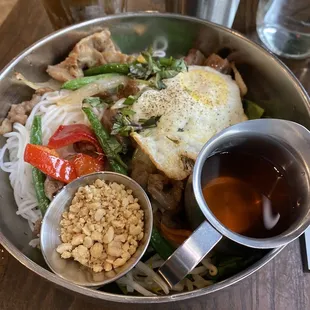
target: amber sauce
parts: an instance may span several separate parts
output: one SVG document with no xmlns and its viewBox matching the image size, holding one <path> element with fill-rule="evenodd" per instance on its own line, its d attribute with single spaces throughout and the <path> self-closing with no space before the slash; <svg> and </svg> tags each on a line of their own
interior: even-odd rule
<svg viewBox="0 0 310 310">
<path fill-rule="evenodd" d="M 226 152 L 216 154 L 207 159 L 204 168 L 205 173 L 207 179 L 203 188 L 204 197 L 209 207 L 213 213 L 221 223 L 234 232 L 250 237 L 263 238 L 270 237 L 279 234 L 287 229 L 290 225 L 294 216 L 296 201 L 293 196 L 290 185 L 283 171 L 264 158 L 243 153 L 234 153 Z"/>
</svg>

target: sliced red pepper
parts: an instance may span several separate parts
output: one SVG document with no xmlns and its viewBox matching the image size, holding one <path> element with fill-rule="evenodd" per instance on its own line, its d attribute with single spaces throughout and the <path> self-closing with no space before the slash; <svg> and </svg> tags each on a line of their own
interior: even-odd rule
<svg viewBox="0 0 310 310">
<path fill-rule="evenodd" d="M 95 158 L 85 154 L 80 153 L 76 155 L 75 155 L 73 159 L 69 160 L 74 164 L 77 176 L 81 176 L 83 175 L 101 171 L 104 169 L 104 161 L 102 156 Z"/>
<path fill-rule="evenodd" d="M 44 146 L 29 144 L 27 144 L 24 154 L 24 160 L 33 166 L 37 168 L 47 175 L 55 179 L 63 182 L 68 183 L 72 181 L 77 178 L 76 170 L 74 164 L 67 160 L 61 159 L 56 151 Z"/>
<path fill-rule="evenodd" d="M 87 126 L 83 124 L 74 124 L 70 125 L 60 125 L 56 131 L 50 139 L 47 146 L 52 149 L 56 149 L 82 141 L 91 143 L 96 149 L 97 153 L 102 153 L 102 149 L 96 138 L 94 132 Z"/>
</svg>

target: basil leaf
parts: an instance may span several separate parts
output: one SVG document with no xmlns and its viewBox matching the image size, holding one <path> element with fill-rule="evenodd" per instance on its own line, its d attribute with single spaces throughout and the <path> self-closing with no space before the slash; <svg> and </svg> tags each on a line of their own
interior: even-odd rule
<svg viewBox="0 0 310 310">
<path fill-rule="evenodd" d="M 155 75 L 155 82 L 154 84 L 156 88 L 161 89 L 166 88 L 165 84 L 160 80 L 164 79 L 171 78 L 175 76 L 180 72 L 187 71 L 187 67 L 183 59 L 174 59 L 173 57 L 167 58 L 161 58 L 157 60 L 155 57 L 152 57 L 152 49 L 148 49 L 148 50 L 141 53 L 145 60 L 145 63 L 141 63 L 137 61 L 130 65 L 129 69 L 130 71 L 129 75 L 136 78 L 143 79 L 147 79 Z"/>
<path fill-rule="evenodd" d="M 184 59 L 174 59 L 171 65 L 171 69 L 174 70 L 179 71 L 177 72 L 187 71 L 187 67 L 184 61 Z"/>
<path fill-rule="evenodd" d="M 141 130 L 149 128 L 153 128 L 157 126 L 157 123 L 160 118 L 160 116 L 154 117 L 149 118 L 151 119 L 143 119 L 139 120 L 139 123 L 135 123 L 131 121 L 130 117 L 123 114 L 123 108 L 122 111 L 117 114 L 115 118 L 115 121 L 112 128 L 111 134 L 114 135 L 128 136 L 132 132 L 142 131 Z M 129 108 L 128 110 L 125 112 L 128 112 Z"/>
<path fill-rule="evenodd" d="M 136 112 L 128 108 L 123 108 L 122 110 L 121 108 L 121 113 L 125 116 L 129 116 L 129 117 L 134 115 Z"/>
<path fill-rule="evenodd" d="M 151 118 L 147 119 L 139 119 L 139 122 L 142 123 L 142 127 L 145 128 L 149 128 L 156 127 L 159 120 L 161 116 L 152 116 Z"/>
<path fill-rule="evenodd" d="M 156 75 L 155 82 L 154 84 L 157 89 L 162 90 L 160 89 L 165 89 L 166 87 L 166 86 L 162 81 L 162 79 L 160 73 L 157 73 Z"/>
<path fill-rule="evenodd" d="M 92 107 L 95 107 L 102 106 L 102 105 L 104 102 L 101 98 L 97 97 L 88 97 L 83 100 L 83 103 L 88 104 Z"/>
<path fill-rule="evenodd" d="M 136 100 L 137 98 L 134 96 L 131 95 L 127 97 L 123 104 L 126 105 L 133 105 L 133 104 Z"/>
<path fill-rule="evenodd" d="M 147 79 L 149 75 L 147 74 L 148 68 L 146 68 L 144 64 L 137 62 L 135 62 L 131 64 L 129 68 L 130 70 L 129 76 L 131 76 L 140 79 Z"/>
</svg>

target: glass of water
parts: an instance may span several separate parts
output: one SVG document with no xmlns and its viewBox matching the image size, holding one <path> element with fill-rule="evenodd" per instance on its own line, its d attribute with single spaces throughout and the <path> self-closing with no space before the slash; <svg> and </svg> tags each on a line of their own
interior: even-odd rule
<svg viewBox="0 0 310 310">
<path fill-rule="evenodd" d="M 310 57 L 310 0 L 260 0 L 257 13 L 257 30 L 259 37 L 266 47 L 279 56 L 290 58 L 299 59 Z"/>
</svg>

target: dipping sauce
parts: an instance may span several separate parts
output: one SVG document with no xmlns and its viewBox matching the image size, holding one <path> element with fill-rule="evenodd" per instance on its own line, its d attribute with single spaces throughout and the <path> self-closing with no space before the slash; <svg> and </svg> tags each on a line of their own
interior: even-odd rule
<svg viewBox="0 0 310 310">
<path fill-rule="evenodd" d="M 207 180 L 203 188 L 203 195 L 209 207 L 213 213 L 222 224 L 234 232 L 250 237 L 261 238 L 272 237 L 286 230 L 290 225 L 292 221 L 296 202 L 291 193 L 292 191 L 283 171 L 264 158 L 251 155 L 253 154 L 223 152 L 212 156 L 205 162 L 205 168 Z"/>
</svg>

